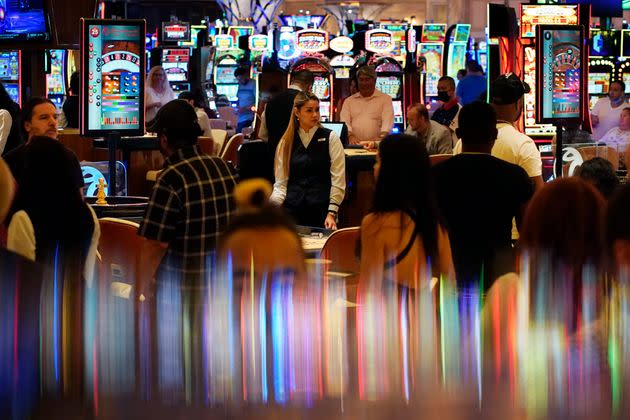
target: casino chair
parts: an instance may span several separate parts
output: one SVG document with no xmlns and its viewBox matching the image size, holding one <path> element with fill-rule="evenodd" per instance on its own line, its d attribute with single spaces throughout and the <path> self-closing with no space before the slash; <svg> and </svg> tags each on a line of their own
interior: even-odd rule
<svg viewBox="0 0 630 420">
<path fill-rule="evenodd" d="M 437 165 L 437 164 L 447 160 L 454 156 L 451 154 L 437 154 L 435 155 L 429 155 L 431 167 L 432 166 Z"/>
<path fill-rule="evenodd" d="M 360 264 L 356 254 L 357 247 L 357 243 L 360 238 L 360 227 L 351 227 L 337 230 L 332 233 L 325 242 L 320 253 L 320 258 L 326 260 L 330 261 L 327 271 L 328 276 L 343 277 L 349 279 L 352 283 L 356 283 L 360 269 Z"/>
<path fill-rule="evenodd" d="M 216 155 L 215 144 L 213 138 L 209 137 L 202 136 L 198 137 L 198 143 L 200 151 L 206 154 L 211 156 Z"/>
<path fill-rule="evenodd" d="M 156 268 L 163 253 L 160 245 L 145 247 L 147 240 L 137 234 L 139 224 L 116 218 L 101 218 L 99 222 L 101 233 L 98 246 L 100 259 L 98 266 L 98 284 L 86 285 L 86 307 L 92 303 L 95 307 L 87 308 L 93 314 L 93 341 L 98 351 L 93 362 L 99 368 L 99 391 L 119 393 L 130 393 L 135 391 L 135 387 L 141 387 L 139 371 L 148 369 L 148 365 L 143 367 L 136 360 L 150 361 L 151 344 L 149 339 L 152 320 L 152 306 L 154 291 L 154 274 L 141 265 L 141 255 L 144 249 L 154 259 L 147 264 Z"/>
<path fill-rule="evenodd" d="M 243 142 L 238 149 L 238 161 L 239 179 L 242 180 L 254 178 L 264 178 L 270 180 L 270 183 L 273 179 L 273 175 L 271 172 L 267 157 L 268 152 L 267 143 L 261 140 L 253 140 L 251 141 Z"/>
<path fill-rule="evenodd" d="M 227 121 L 222 119 L 210 119 L 210 128 L 214 130 L 215 129 L 219 129 L 227 131 Z"/>
<path fill-rule="evenodd" d="M 228 106 L 222 106 L 217 108 L 217 111 L 221 118 L 219 118 L 228 122 L 228 128 L 236 129 L 238 122 L 238 114 L 235 108 Z"/>
<path fill-rule="evenodd" d="M 238 150 L 244 140 L 243 134 L 234 134 L 227 142 L 225 146 L 221 152 L 220 157 L 225 161 L 231 163 L 234 168 L 238 168 Z"/>
<path fill-rule="evenodd" d="M 218 156 L 219 155 L 220 155 L 224 147 L 225 147 L 227 135 L 227 131 L 222 129 L 212 129 L 212 136 L 215 144 L 214 148 Z"/>
</svg>

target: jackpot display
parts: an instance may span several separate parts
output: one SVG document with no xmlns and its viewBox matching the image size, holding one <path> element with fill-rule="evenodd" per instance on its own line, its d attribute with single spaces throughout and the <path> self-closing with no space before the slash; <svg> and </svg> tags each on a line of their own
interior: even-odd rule
<svg viewBox="0 0 630 420">
<path fill-rule="evenodd" d="M 190 57 L 190 50 L 187 48 L 180 48 L 170 49 L 166 48 L 162 50 L 162 66 L 166 74 L 167 80 L 170 82 L 182 82 L 188 80 L 188 76 Z"/>
<path fill-rule="evenodd" d="M 162 22 L 162 38 L 163 42 L 167 43 L 186 42 L 190 42 L 191 40 L 190 24 L 186 22 Z"/>
<path fill-rule="evenodd" d="M 81 133 L 88 136 L 103 135 L 113 130 L 126 135 L 140 134 L 144 133 L 144 98 L 145 20 L 103 20 L 83 19 L 82 50 L 82 75 L 83 85 L 81 101 L 82 117 Z"/>
<path fill-rule="evenodd" d="M 538 84 L 540 88 L 538 94 L 538 121 L 545 123 L 560 122 L 564 120 L 577 120 L 581 118 L 582 98 L 582 64 L 581 47 L 583 39 L 582 26 L 553 26 L 539 25 L 538 30 L 539 37 L 538 56 Z"/>
<path fill-rule="evenodd" d="M 536 28 L 538 24 L 571 25 L 576 25 L 578 22 L 578 5 L 527 5 L 523 4 L 521 10 L 521 37 L 526 38 L 532 38 L 536 36 Z"/>
</svg>

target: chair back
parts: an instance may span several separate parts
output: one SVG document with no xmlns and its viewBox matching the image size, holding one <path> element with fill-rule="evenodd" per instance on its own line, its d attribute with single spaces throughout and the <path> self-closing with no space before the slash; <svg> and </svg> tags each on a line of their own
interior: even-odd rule
<svg viewBox="0 0 630 420">
<path fill-rule="evenodd" d="M 227 162 L 231 162 L 234 167 L 238 167 L 238 150 L 240 146 L 244 140 L 244 136 L 240 133 L 232 136 L 229 140 L 226 145 L 223 149 L 220 156 L 223 160 Z"/>
<path fill-rule="evenodd" d="M 217 111 L 221 118 L 227 122 L 229 128 L 236 129 L 238 122 L 238 115 L 236 109 L 230 106 L 222 106 L 217 108 Z"/>
<path fill-rule="evenodd" d="M 360 237 L 360 227 L 351 227 L 337 230 L 332 233 L 325 242 L 320 254 L 320 258 L 330 261 L 328 268 L 328 274 L 341 274 L 358 280 L 358 276 L 360 268 L 360 264 L 356 255 L 356 251 L 357 243 Z"/>
<path fill-rule="evenodd" d="M 222 129 L 212 129 L 212 136 L 214 143 L 214 151 L 215 149 L 217 155 L 220 155 L 224 147 L 225 147 L 227 135 L 227 131 Z"/>
<path fill-rule="evenodd" d="M 219 129 L 228 131 L 227 130 L 227 121 L 222 119 L 210 119 L 210 125 L 211 129 Z"/>
<path fill-rule="evenodd" d="M 213 138 L 211 137 L 200 136 L 199 138 L 198 136 L 198 143 L 200 151 L 208 155 L 215 155 L 215 150 Z"/>
<path fill-rule="evenodd" d="M 452 154 L 437 154 L 435 155 L 429 155 L 431 167 L 437 164 L 447 160 L 453 156 Z"/>
</svg>

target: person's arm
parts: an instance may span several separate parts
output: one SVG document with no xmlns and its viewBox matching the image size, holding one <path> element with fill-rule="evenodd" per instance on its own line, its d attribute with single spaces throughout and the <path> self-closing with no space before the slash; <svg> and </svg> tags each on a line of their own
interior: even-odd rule
<svg viewBox="0 0 630 420">
<path fill-rule="evenodd" d="M 595 127 L 599 125 L 599 115 L 601 106 L 600 102 L 601 100 L 600 98 L 595 104 L 592 110 L 591 111 L 591 123 L 593 127 Z"/>
<path fill-rule="evenodd" d="M 350 109 L 352 105 L 352 97 L 348 97 L 344 102 L 341 110 L 340 117 L 341 122 L 345 122 L 348 129 L 348 140 L 350 144 L 360 144 L 359 138 L 353 133 L 352 122 L 352 115 Z"/>
<path fill-rule="evenodd" d="M 260 127 L 258 133 L 258 138 L 259 138 L 265 141 L 268 141 L 269 137 L 266 120 L 266 111 L 265 109 L 261 115 L 261 120 Z"/>
<path fill-rule="evenodd" d="M 394 123 L 394 113 L 392 99 L 387 94 L 384 98 L 382 119 L 380 131 L 379 136 L 379 140 L 383 138 L 390 133 L 393 127 Z"/>
<path fill-rule="evenodd" d="M 36 261 L 36 242 L 34 229 L 31 220 L 25 211 L 18 211 L 13 216 L 9 225 L 7 235 L 7 249 L 20 255 L 32 261 Z"/>
<path fill-rule="evenodd" d="M 344 197 L 346 185 L 345 174 L 345 155 L 342 143 L 339 137 L 335 132 L 331 132 L 329 140 L 329 152 L 331 163 L 330 171 L 331 175 L 331 187 L 329 201 L 328 213 L 325 222 L 325 227 L 329 229 L 337 229 L 336 221 L 339 209 Z"/>
<path fill-rule="evenodd" d="M 12 118 L 9 112 L 3 109 L 0 113 L 0 156 L 3 152 L 11 129 L 12 123 Z"/>
<path fill-rule="evenodd" d="M 280 206 L 283 204 L 286 197 L 288 182 L 288 177 L 285 176 L 284 163 L 283 155 L 281 151 L 285 144 L 282 139 L 276 151 L 276 155 L 274 161 L 274 168 L 275 182 L 273 187 L 273 191 L 269 199 L 270 202 Z M 286 162 L 286 166 L 290 164 L 290 162 Z"/>
<path fill-rule="evenodd" d="M 535 144 L 531 139 L 522 145 L 519 152 L 518 166 L 522 167 L 527 173 L 530 178 L 535 189 L 536 190 L 540 189 L 544 184 L 542 176 L 542 161 L 540 152 Z"/>
<path fill-rule="evenodd" d="M 437 152 L 440 154 L 453 154 L 453 146 L 451 132 L 447 129 L 441 130 L 437 144 Z"/>
</svg>

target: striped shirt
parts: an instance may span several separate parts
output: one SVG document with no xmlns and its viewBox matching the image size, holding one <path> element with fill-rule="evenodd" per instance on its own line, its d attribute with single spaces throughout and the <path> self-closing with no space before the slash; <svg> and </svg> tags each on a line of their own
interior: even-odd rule
<svg viewBox="0 0 630 420">
<path fill-rule="evenodd" d="M 157 241 L 168 243 L 168 248 L 159 269 L 184 275 L 202 276 L 206 271 L 206 261 L 216 247 L 219 234 L 226 228 L 235 209 L 233 193 L 237 178 L 230 166 L 222 159 L 200 153 L 197 146 L 187 146 L 177 150 L 165 162 L 165 169 L 156 181 L 144 218 L 139 229 L 139 235 Z"/>
</svg>

